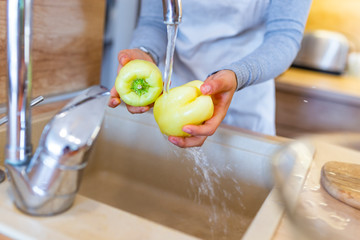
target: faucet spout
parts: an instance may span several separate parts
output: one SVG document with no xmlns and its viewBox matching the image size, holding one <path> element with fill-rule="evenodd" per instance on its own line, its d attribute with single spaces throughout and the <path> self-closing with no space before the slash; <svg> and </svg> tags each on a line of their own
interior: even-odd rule
<svg viewBox="0 0 360 240">
<path fill-rule="evenodd" d="M 169 25 L 174 24 L 178 24 L 181 22 L 182 14 L 182 4 L 181 0 L 162 0 L 163 7 L 163 11 L 164 23 Z"/>
</svg>

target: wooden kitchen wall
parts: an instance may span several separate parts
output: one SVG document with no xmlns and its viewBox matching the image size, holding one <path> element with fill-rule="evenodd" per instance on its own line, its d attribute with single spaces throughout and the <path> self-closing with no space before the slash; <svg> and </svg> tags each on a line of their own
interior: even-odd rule
<svg viewBox="0 0 360 240">
<path fill-rule="evenodd" d="M 352 49 L 360 52 L 360 0 L 313 0 L 308 20 L 306 27 L 306 30 L 322 29 L 340 32 L 346 35 L 350 40 L 353 44 L 356 49 Z"/>
<path fill-rule="evenodd" d="M 91 85 L 100 83 L 100 75 L 102 55 L 104 23 L 105 15 L 105 0 L 62 0 L 58 1 L 50 0 L 34 0 L 33 13 L 33 49 L 32 53 L 33 65 L 33 96 L 43 95 L 46 96 L 79 90 Z M 7 76 L 6 33 L 6 0 L 0 0 L 0 103 L 5 103 L 7 96 Z"/>
</svg>

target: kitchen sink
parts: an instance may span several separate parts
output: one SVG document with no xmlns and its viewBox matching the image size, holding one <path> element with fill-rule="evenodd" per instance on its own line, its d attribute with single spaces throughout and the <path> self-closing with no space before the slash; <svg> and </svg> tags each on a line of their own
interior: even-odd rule
<svg viewBox="0 0 360 240">
<path fill-rule="evenodd" d="M 236 128 L 222 125 L 213 136 L 209 137 L 201 148 L 181 149 L 168 142 L 166 136 L 161 134 L 151 112 L 134 116 L 128 112 L 125 107 L 121 106 L 115 109 L 107 109 L 101 130 L 94 146 L 89 156 L 89 163 L 85 170 L 80 187 L 79 194 L 100 202 L 136 215 L 146 219 L 202 239 L 271 239 L 283 212 L 278 206 L 279 202 L 274 192 L 271 170 L 271 156 L 280 148 L 281 143 L 267 138 L 245 133 Z M 35 146 L 43 128 L 51 116 L 47 115 L 33 119 L 32 139 Z M 5 141 L 5 137 L 1 137 L 0 141 Z M 4 154 L 2 148 L 0 154 Z"/>
<path fill-rule="evenodd" d="M 279 143 L 268 141 L 245 134 L 234 128 L 221 127 L 214 136 L 210 137 L 201 148 L 181 149 L 168 142 L 165 136 L 161 134 L 154 120 L 152 113 L 148 113 L 140 115 L 132 115 L 124 108 L 108 109 L 98 138 L 83 177 L 80 194 L 186 233 L 204 239 L 240 239 L 244 234 L 272 189 L 272 178 L 270 168 L 270 156 L 279 148 Z"/>
</svg>

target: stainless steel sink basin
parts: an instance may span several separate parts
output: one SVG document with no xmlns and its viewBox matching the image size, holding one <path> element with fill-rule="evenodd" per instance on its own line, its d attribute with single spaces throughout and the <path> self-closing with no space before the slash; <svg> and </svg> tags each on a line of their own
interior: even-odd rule
<svg viewBox="0 0 360 240">
<path fill-rule="evenodd" d="M 123 108 L 108 110 L 98 139 L 85 172 L 80 193 L 91 198 L 197 237 L 204 239 L 240 239 L 246 231 L 271 190 L 272 185 L 270 167 L 270 156 L 278 147 L 277 143 L 266 141 L 249 136 L 232 129 L 221 128 L 215 135 L 208 139 L 205 145 L 200 149 L 180 149 L 168 142 L 158 129 L 151 113 L 140 115 L 131 115 Z"/>
<path fill-rule="evenodd" d="M 211 137 L 206 142 L 203 147 L 192 149 L 182 149 L 172 146 L 160 132 L 151 113 L 132 115 L 123 107 L 115 109 L 107 109 L 103 125 L 90 157 L 89 164 L 85 170 L 79 193 L 95 200 L 202 239 L 271 239 L 283 213 L 275 207 L 278 202 L 272 190 L 273 186 L 270 164 L 273 153 L 279 149 L 280 143 L 245 134 L 236 129 L 223 126 Z M 38 139 L 44 126 L 51 116 L 38 118 L 33 120 L 33 144 Z"/>
</svg>

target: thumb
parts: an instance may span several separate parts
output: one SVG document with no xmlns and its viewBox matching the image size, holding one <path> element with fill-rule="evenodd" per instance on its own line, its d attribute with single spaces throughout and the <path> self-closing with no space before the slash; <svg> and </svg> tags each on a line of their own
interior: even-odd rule
<svg viewBox="0 0 360 240">
<path fill-rule="evenodd" d="M 119 73 L 121 68 L 125 65 L 130 61 L 131 61 L 131 58 L 126 54 L 119 54 L 118 57 L 119 64 L 117 70 L 118 75 Z"/>
<path fill-rule="evenodd" d="M 129 55 L 125 53 L 120 53 L 118 56 L 118 60 L 120 65 L 123 66 L 127 64 L 131 59 Z"/>
<path fill-rule="evenodd" d="M 236 87 L 236 79 L 235 75 L 232 71 L 226 70 L 221 70 L 221 71 L 215 73 L 215 74 L 211 75 L 205 80 L 203 85 L 201 85 L 200 89 L 203 95 L 210 95 L 231 91 L 235 91 Z"/>
<path fill-rule="evenodd" d="M 118 59 L 119 63 L 122 67 L 132 60 L 131 54 L 127 51 L 125 50 L 121 50 L 123 51 L 120 51 L 118 55 Z"/>
<path fill-rule="evenodd" d="M 209 76 L 200 87 L 200 91 L 205 95 L 210 95 L 222 92 L 226 90 L 225 88 L 224 81 L 223 79 L 215 75 L 218 75 L 216 74 Z"/>
</svg>

